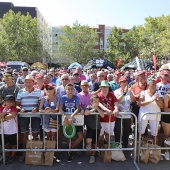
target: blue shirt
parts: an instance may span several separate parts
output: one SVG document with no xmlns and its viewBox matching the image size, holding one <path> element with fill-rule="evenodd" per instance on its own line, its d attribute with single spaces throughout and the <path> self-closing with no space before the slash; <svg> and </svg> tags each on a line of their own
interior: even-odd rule
<svg viewBox="0 0 170 170">
<path fill-rule="evenodd" d="M 74 113 L 74 112 L 77 108 L 78 105 L 80 105 L 80 101 L 78 97 L 79 96 L 73 95 L 74 96 L 70 99 L 69 100 L 67 95 L 63 95 L 61 98 L 60 103 L 60 105 L 63 105 L 63 111 L 70 114 Z"/>
</svg>

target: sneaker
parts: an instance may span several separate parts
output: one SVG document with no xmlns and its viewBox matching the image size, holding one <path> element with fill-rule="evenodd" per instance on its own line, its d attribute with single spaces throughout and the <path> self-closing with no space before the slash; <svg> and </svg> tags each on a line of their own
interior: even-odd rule
<svg viewBox="0 0 170 170">
<path fill-rule="evenodd" d="M 91 143 L 88 143 L 86 146 L 87 151 L 88 150 L 91 150 Z"/>
<path fill-rule="evenodd" d="M 166 140 L 163 142 L 168 145 L 170 145 L 170 141 Z"/>
<path fill-rule="evenodd" d="M 165 160 L 170 160 L 170 157 L 169 152 L 165 152 L 164 156 L 165 158 Z"/>
<path fill-rule="evenodd" d="M 90 163 L 94 163 L 95 161 L 95 156 L 90 156 L 89 164 Z"/>
<path fill-rule="evenodd" d="M 72 162 L 74 157 L 72 152 L 68 152 L 68 155 L 67 162 L 70 162 L 68 163 Z"/>
</svg>

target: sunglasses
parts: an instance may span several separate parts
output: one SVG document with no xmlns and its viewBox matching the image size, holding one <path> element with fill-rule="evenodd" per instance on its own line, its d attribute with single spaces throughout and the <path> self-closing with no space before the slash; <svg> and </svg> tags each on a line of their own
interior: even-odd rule
<svg viewBox="0 0 170 170">
<path fill-rule="evenodd" d="M 29 71 L 27 70 L 22 70 L 25 71 Z"/>
<path fill-rule="evenodd" d="M 66 81 L 70 79 L 62 79 L 63 82 L 65 80 Z"/>
<path fill-rule="evenodd" d="M 75 74 L 72 76 L 79 76 L 79 74 Z"/>
<path fill-rule="evenodd" d="M 100 75 L 102 76 L 97 76 L 100 77 L 104 77 L 104 75 Z"/>
<path fill-rule="evenodd" d="M 13 77 L 9 75 L 5 75 L 4 78 L 11 78 Z"/>
<path fill-rule="evenodd" d="M 107 101 L 105 97 L 104 100 L 103 100 L 105 105 L 107 105 Z"/>
<path fill-rule="evenodd" d="M 49 90 L 53 90 L 55 88 L 52 87 L 46 88 L 47 92 Z"/>
</svg>

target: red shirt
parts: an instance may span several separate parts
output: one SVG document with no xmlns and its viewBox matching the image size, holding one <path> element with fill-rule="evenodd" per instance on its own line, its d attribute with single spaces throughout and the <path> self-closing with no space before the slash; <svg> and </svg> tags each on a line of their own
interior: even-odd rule
<svg viewBox="0 0 170 170">
<path fill-rule="evenodd" d="M 114 111 L 114 103 L 117 102 L 118 102 L 118 101 L 113 92 L 109 92 L 107 96 L 105 98 L 101 92 L 99 93 L 98 94 L 100 102 L 101 103 L 107 108 L 112 111 Z M 100 121 L 103 122 L 109 122 L 109 115 L 105 115 L 104 118 L 100 118 Z M 115 117 L 113 114 L 111 117 L 111 122 L 114 122 L 115 121 Z"/>
<path fill-rule="evenodd" d="M 16 107 L 12 106 L 10 109 L 12 110 L 10 111 L 11 113 L 14 112 L 18 113 L 18 109 Z M 5 106 L 1 106 L 3 107 L 0 107 L 0 113 L 2 113 L 4 108 L 5 108 Z"/>
</svg>

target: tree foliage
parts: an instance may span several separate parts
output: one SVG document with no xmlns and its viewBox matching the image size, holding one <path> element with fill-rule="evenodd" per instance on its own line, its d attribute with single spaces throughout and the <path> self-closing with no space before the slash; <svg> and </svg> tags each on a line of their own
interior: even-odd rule
<svg viewBox="0 0 170 170">
<path fill-rule="evenodd" d="M 124 62 L 123 63 L 123 64 L 127 63 L 137 56 L 140 58 L 153 60 L 152 59 L 152 55 L 155 54 L 157 55 L 158 59 L 160 59 L 165 56 L 167 56 L 170 52 L 170 15 L 166 16 L 161 15 L 163 16 L 157 17 L 149 17 L 145 18 L 145 24 L 142 26 L 135 26 L 126 33 L 124 33 L 122 29 L 114 27 L 112 30 L 110 37 L 108 38 L 109 48 L 106 52 L 106 55 L 110 57 L 111 60 L 116 62 L 118 58 L 122 58 Z"/>
<path fill-rule="evenodd" d="M 98 36 L 96 32 L 92 29 L 88 29 L 90 28 L 87 26 L 83 26 L 81 25 L 76 21 L 71 28 L 69 25 L 63 27 L 61 30 L 61 34 L 58 35 L 58 51 L 57 55 L 70 62 L 77 61 L 75 62 L 81 63 L 85 63 L 92 58 L 97 56 L 97 52 L 93 49 L 97 41 L 98 43 Z"/>
<path fill-rule="evenodd" d="M 0 21 L 0 26 L 2 29 L 0 32 L 0 55 L 3 61 L 17 60 L 21 61 L 32 62 L 39 61 L 42 59 L 42 55 L 43 49 L 42 43 L 39 37 L 40 35 L 38 28 L 37 21 L 37 19 L 30 16 L 28 12 L 26 16 L 25 16 L 20 13 L 20 12 L 16 14 L 11 10 L 7 13 L 6 13 Z"/>
</svg>

